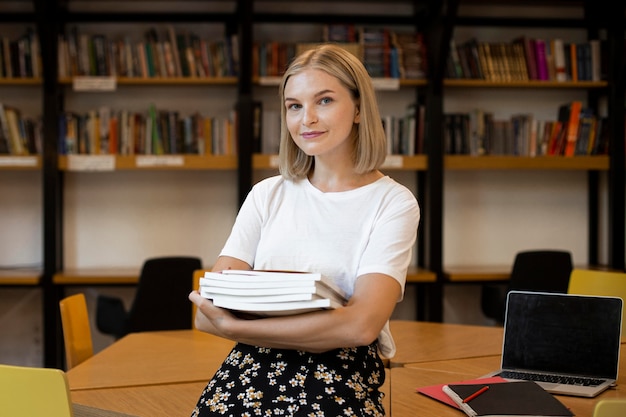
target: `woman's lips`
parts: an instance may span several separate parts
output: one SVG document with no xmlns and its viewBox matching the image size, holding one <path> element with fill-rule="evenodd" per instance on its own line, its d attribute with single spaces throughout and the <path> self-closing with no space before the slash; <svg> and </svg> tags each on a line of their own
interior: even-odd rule
<svg viewBox="0 0 626 417">
<path fill-rule="evenodd" d="M 305 139 L 310 139 L 318 137 L 323 134 L 323 132 L 317 131 L 313 131 L 309 132 L 305 132 L 301 133 L 301 136 Z"/>
</svg>

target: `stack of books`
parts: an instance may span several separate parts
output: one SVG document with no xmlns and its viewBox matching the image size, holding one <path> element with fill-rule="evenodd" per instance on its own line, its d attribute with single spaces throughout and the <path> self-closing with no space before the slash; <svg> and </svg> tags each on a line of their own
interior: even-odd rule
<svg viewBox="0 0 626 417">
<path fill-rule="evenodd" d="M 214 305 L 236 311 L 263 316 L 292 315 L 323 309 L 331 309 L 341 307 L 347 300 L 346 294 L 329 278 L 319 273 L 272 271 L 240 270 L 226 270 L 219 272 L 206 272 L 204 276 L 200 278 L 200 292 L 203 297 L 213 300 Z"/>
</svg>

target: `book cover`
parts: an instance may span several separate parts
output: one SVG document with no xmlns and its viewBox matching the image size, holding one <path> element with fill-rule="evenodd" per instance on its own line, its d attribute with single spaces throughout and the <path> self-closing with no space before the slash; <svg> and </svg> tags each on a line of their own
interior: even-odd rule
<svg viewBox="0 0 626 417">
<path fill-rule="evenodd" d="M 417 389 L 417 392 L 455 408 L 460 409 L 460 407 L 457 403 L 453 401 L 451 397 L 443 391 L 443 387 L 449 384 L 435 384 L 437 385 L 426 386 Z M 482 378 L 453 382 L 455 384 L 489 384 L 505 382 L 507 381 L 503 378 L 498 376 Z"/>
<path fill-rule="evenodd" d="M 563 115 L 564 119 L 562 121 L 567 127 L 564 154 L 566 156 L 574 156 L 576 147 L 576 142 L 578 138 L 580 115 L 582 108 L 582 101 L 572 101 L 564 110 Z"/>
<path fill-rule="evenodd" d="M 553 53 L 554 57 L 555 75 L 556 81 L 561 82 L 567 81 L 566 63 L 565 56 L 565 49 L 564 44 L 562 39 L 556 38 L 552 40 Z"/>
<path fill-rule="evenodd" d="M 221 285 L 211 285 L 201 282 L 200 289 L 206 293 L 231 295 L 240 296 L 258 296 L 278 294 L 283 294 L 314 293 L 338 299 L 344 299 L 343 297 L 320 282 L 317 282 L 310 285 L 298 285 L 286 286 L 279 283 L 267 283 L 254 287 L 249 287 L 244 284 L 235 286 Z"/>
<path fill-rule="evenodd" d="M 546 41 L 538 38 L 534 40 L 535 44 L 535 60 L 537 67 L 537 80 L 549 80 L 549 73 L 547 60 L 546 49 Z"/>
<path fill-rule="evenodd" d="M 219 299 L 228 302 L 264 303 L 273 303 L 297 301 L 309 301 L 324 298 L 316 293 L 315 291 L 299 292 L 288 292 L 284 294 L 276 294 L 274 293 L 266 295 L 247 295 L 249 294 L 237 295 L 223 294 L 216 292 L 211 292 L 204 288 L 201 288 L 201 296 L 214 300 Z"/>
<path fill-rule="evenodd" d="M 509 382 L 486 384 L 447 384 L 441 389 L 469 416 L 483 417 L 490 416 L 563 416 L 570 416 L 574 414 L 551 394 L 532 381 L 523 381 L 519 382 Z"/>
<path fill-rule="evenodd" d="M 342 304 L 334 300 L 325 298 L 303 301 L 281 302 L 259 303 L 250 303 L 243 301 L 226 300 L 219 298 L 213 300 L 214 305 L 224 308 L 261 316 L 275 316 L 300 314 L 314 311 L 322 309 L 332 309 L 341 307 Z"/>
<path fill-rule="evenodd" d="M 274 288 L 308 286 L 319 286 L 319 283 L 335 292 L 340 298 L 347 299 L 347 294 L 329 278 L 320 273 L 284 271 L 235 270 L 225 270 L 220 272 L 206 272 L 203 278 L 200 279 L 200 285 L 208 285 L 235 288 Z"/>
</svg>

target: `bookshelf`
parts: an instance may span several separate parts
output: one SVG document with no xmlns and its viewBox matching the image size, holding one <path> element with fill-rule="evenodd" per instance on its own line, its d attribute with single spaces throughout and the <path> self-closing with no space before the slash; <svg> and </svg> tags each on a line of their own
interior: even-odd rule
<svg viewBox="0 0 626 417">
<path fill-rule="evenodd" d="M 41 194 L 42 184 L 42 162 L 40 154 L 33 152 L 16 153 L 10 130 L 8 137 L 5 133 L 1 135 L 3 152 L 0 157 L 0 227 L 3 231 L 3 237 L 0 241 L 0 285 L 35 288 L 40 283 L 42 255 L 42 226 L 41 222 L 42 204 Z M 34 121 L 41 116 L 41 91 L 42 81 L 37 67 L 34 73 L 25 69 L 25 60 L 22 66 L 10 57 L 10 52 L 20 47 L 30 48 L 36 26 L 34 10 L 31 3 L 16 4 L 0 4 L 0 39 L 2 54 L 0 61 L 0 98 L 5 118 L 7 109 L 15 110 L 18 122 L 28 119 Z M 33 61 L 29 59 L 28 64 L 32 65 Z"/>
<path fill-rule="evenodd" d="M 426 105 L 425 152 L 417 155 L 391 155 L 384 170 L 415 190 L 422 210 L 416 266 L 410 270 L 407 281 L 418 286 L 418 319 L 442 320 L 444 287 L 452 281 L 469 282 L 482 274 L 497 282 L 506 278 L 504 252 L 488 253 L 495 239 L 512 240 L 514 236 L 482 235 L 465 226 L 476 220 L 476 228 L 510 230 L 500 213 L 486 220 L 495 211 L 503 211 L 514 191 L 546 182 L 541 195 L 572 202 L 570 217 L 576 225 L 575 248 L 593 264 L 604 264 L 620 271 L 624 266 L 624 105 L 625 87 L 623 47 L 624 22 L 612 24 L 606 16 L 624 14 L 623 4 L 596 11 L 590 1 L 551 1 L 547 12 L 511 15 L 510 10 L 522 11 L 543 6 L 542 2 L 473 1 L 425 2 L 403 0 L 322 2 L 314 10 L 289 1 L 227 0 L 216 2 L 125 2 L 112 12 L 105 1 L 0 1 L 0 34 L 18 35 L 28 24 L 36 28 L 42 43 L 42 75 L 31 79 L 0 79 L 1 95 L 23 97 L 17 105 L 33 116 L 42 116 L 44 141 L 42 156 L 0 156 L 0 210 L 6 210 L 5 195 L 19 194 L 26 187 L 32 201 L 19 205 L 30 209 L 31 253 L 24 263 L 41 265 L 42 272 L 27 271 L 29 286 L 38 282 L 44 294 L 43 312 L 57 311 L 58 300 L 67 286 L 132 285 L 143 257 L 179 250 L 200 254 L 207 264 L 213 261 L 241 202 L 254 181 L 276 170 L 275 156 L 252 151 L 254 102 L 261 101 L 270 109 L 275 100 L 276 84 L 253 73 L 254 42 L 291 38 L 304 42 L 319 40 L 324 24 L 352 22 L 356 25 L 417 30 L 425 34 L 429 78 L 397 81 L 392 90 L 385 81 L 379 89 L 383 113 L 402 114 L 411 101 Z M 57 63 L 58 35 L 76 26 L 83 31 L 101 32 L 111 38 L 127 35 L 139 40 L 150 26 L 161 30 L 169 25 L 178 28 L 188 26 L 206 34 L 237 34 L 240 70 L 237 76 L 213 77 L 116 77 L 114 92 L 80 92 L 75 90 L 75 78 L 59 74 Z M 565 157 L 535 157 L 446 155 L 442 145 L 444 112 L 468 109 L 472 101 L 512 112 L 517 105 L 555 113 L 558 105 L 575 97 L 606 110 L 612 134 L 610 155 Z M 60 155 L 58 149 L 59 115 L 68 110 L 84 112 L 107 104 L 143 112 L 152 101 L 160 108 L 188 113 L 200 109 L 225 116 L 235 107 L 239 113 L 237 155 L 93 155 Z M 551 34 L 574 31 L 585 39 L 601 31 L 611 52 L 607 80 L 568 82 L 534 81 L 500 82 L 471 79 L 450 79 L 443 77 L 450 39 L 465 31 L 483 33 L 485 40 L 496 38 L 503 31 L 512 36 L 526 30 L 546 30 Z M 44 314 L 45 364 L 59 364 L 58 323 L 54 314 Z M 463 208 L 485 210 L 483 218 L 464 217 Z M 532 208 L 536 216 L 551 208 L 551 199 Z M 489 205 L 472 205 L 486 188 Z M 20 281 L 9 273 L 2 284 L 19 285 Z M 12 243 L 2 236 L 2 246 Z M 472 256 L 482 248 L 481 256 Z"/>
<path fill-rule="evenodd" d="M 479 79 L 441 79 L 444 113 L 469 110 L 473 106 L 490 105 L 501 118 L 504 112 L 501 108 L 505 104 L 509 113 L 528 111 L 509 97 L 516 97 L 528 107 L 529 102 L 536 115 L 551 110 L 545 103 L 552 103 L 554 119 L 559 105 L 572 100 L 579 100 L 608 116 L 611 125 L 610 154 L 567 157 L 491 155 L 483 156 L 449 155 L 442 151 L 442 183 L 446 196 L 446 203 L 441 205 L 444 216 L 436 227 L 454 229 L 454 233 L 442 233 L 441 284 L 506 279 L 509 272 L 498 263 L 507 262 L 507 258 L 498 257 L 499 247 L 507 247 L 513 253 L 533 246 L 515 248 L 511 243 L 521 232 L 516 221 L 508 224 L 496 215 L 496 221 L 484 221 L 484 226 L 499 229 L 499 233 L 482 234 L 457 220 L 453 216 L 467 220 L 474 217 L 462 213 L 474 210 L 493 211 L 484 201 L 492 201 L 515 212 L 509 201 L 516 201 L 530 217 L 542 212 L 531 207 L 543 204 L 547 216 L 555 200 L 549 196 L 550 190 L 541 189 L 542 183 L 550 183 L 564 195 L 569 194 L 569 201 L 588 213 L 578 220 L 579 227 L 555 217 L 556 230 L 566 231 L 561 238 L 554 238 L 540 230 L 538 239 L 525 239 L 536 248 L 553 245 L 573 250 L 578 263 L 583 257 L 592 268 L 604 263 L 620 270 L 624 268 L 624 216 L 623 129 L 612 123 L 624 124 L 623 81 L 611 68 L 624 68 L 623 60 L 616 58 L 609 62 L 604 78 L 597 81 L 558 81 L 554 80 L 490 81 Z M 605 25 L 600 11 L 590 2 L 561 2 L 542 5 L 491 1 L 489 9 L 468 1 L 458 1 L 449 8 L 447 18 L 451 26 L 446 44 L 452 39 L 458 40 L 457 45 L 469 39 L 483 36 L 479 41 L 509 41 L 522 33 L 553 38 L 562 37 L 570 42 L 583 42 L 603 36 L 610 54 L 623 46 L 623 23 L 619 28 Z M 465 257 L 454 248 L 467 246 L 447 243 L 452 239 L 470 241 L 484 250 L 468 250 Z M 508 193 L 502 188 L 509 182 L 522 196 L 539 195 L 527 205 L 512 191 L 502 198 L 493 195 Z M 472 181 L 491 185 L 496 191 L 492 194 L 477 187 L 468 191 L 456 183 L 472 188 Z M 529 180 L 523 182 L 522 177 L 534 178 L 538 191 L 528 189 Z M 602 248 L 607 230 L 609 235 L 616 234 L 620 238 L 610 237 L 608 247 Z M 572 215 L 572 206 L 566 207 L 559 214 L 565 217 Z M 606 12 L 624 15 L 623 5 Z M 479 258 L 486 253 L 493 258 L 488 261 Z M 568 232 L 576 227 L 579 231 L 574 236 Z M 612 203 L 605 205 L 601 199 L 607 197 Z M 428 161 L 434 161 L 435 154 L 430 152 Z M 477 196 L 471 193 L 477 190 L 483 194 Z M 616 96 L 621 98 L 622 102 L 613 101 Z M 465 204 L 463 210 L 454 209 Z"/>
</svg>

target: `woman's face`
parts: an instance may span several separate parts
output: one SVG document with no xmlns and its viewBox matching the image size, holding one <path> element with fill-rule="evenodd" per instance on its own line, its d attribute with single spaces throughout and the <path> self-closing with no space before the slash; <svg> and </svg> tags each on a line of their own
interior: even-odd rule
<svg viewBox="0 0 626 417">
<path fill-rule="evenodd" d="M 321 70 L 313 69 L 307 69 L 296 75 L 291 76 L 287 81 L 284 90 L 284 105 L 286 109 L 286 123 L 291 136 L 298 147 L 310 156 L 323 156 L 332 153 L 342 152 L 349 156 L 352 151 L 352 143 L 350 139 L 354 124 L 359 122 L 359 114 L 357 105 L 349 90 L 342 85 L 336 78 Z"/>
</svg>

